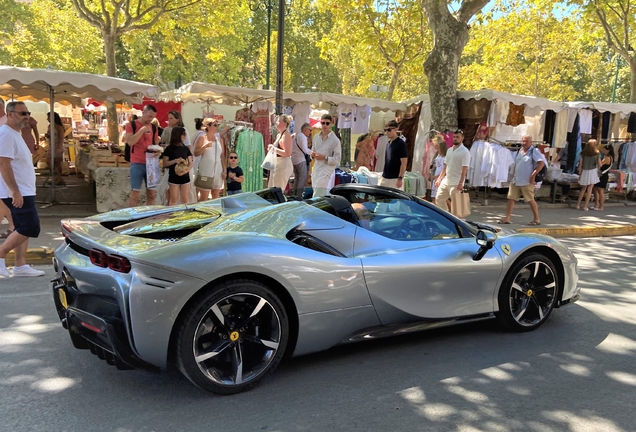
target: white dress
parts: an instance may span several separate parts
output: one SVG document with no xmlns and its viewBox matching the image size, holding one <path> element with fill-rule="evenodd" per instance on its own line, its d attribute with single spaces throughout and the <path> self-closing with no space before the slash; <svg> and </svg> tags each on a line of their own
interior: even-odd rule
<svg viewBox="0 0 636 432">
<path fill-rule="evenodd" d="M 222 174 L 223 170 L 221 158 L 222 154 L 222 147 L 219 140 L 215 139 L 212 143 L 211 147 L 206 148 L 200 158 L 198 166 L 198 174 L 204 176 L 213 178 L 213 189 L 223 189 L 223 183 Z M 206 136 L 205 138 L 205 144 L 209 143 Z"/>
</svg>

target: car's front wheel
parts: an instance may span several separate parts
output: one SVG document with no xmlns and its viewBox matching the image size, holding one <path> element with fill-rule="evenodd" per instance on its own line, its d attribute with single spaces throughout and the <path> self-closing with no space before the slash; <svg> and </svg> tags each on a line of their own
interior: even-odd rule
<svg viewBox="0 0 636 432">
<path fill-rule="evenodd" d="M 263 284 L 248 280 L 234 280 L 225 282 L 207 293 L 194 304 L 186 314 L 182 322 L 177 341 L 177 362 L 180 370 L 188 379 L 201 388 L 219 394 L 232 394 L 244 391 L 252 387 L 274 370 L 283 357 L 289 338 L 289 328 L 288 319 L 284 306 L 278 297 Z"/>
<path fill-rule="evenodd" d="M 533 253 L 524 257 L 513 265 L 500 288 L 498 296 L 499 311 L 496 315 L 500 322 L 508 329 L 521 332 L 534 330 L 544 323 L 552 311 L 558 298 L 559 284 L 557 273 L 554 264 L 546 257 L 540 254 Z"/>
</svg>

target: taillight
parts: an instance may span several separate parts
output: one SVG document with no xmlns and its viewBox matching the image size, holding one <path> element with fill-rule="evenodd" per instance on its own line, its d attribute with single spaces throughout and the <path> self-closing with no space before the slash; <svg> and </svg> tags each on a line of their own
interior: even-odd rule
<svg viewBox="0 0 636 432">
<path fill-rule="evenodd" d="M 110 255 L 108 258 L 108 267 L 112 270 L 117 272 L 126 273 L 130 272 L 131 268 L 130 262 L 127 258 L 116 255 Z"/>
<path fill-rule="evenodd" d="M 89 251 L 89 255 L 91 263 L 97 266 L 104 268 L 108 268 L 114 271 L 122 273 L 129 273 L 131 269 L 131 265 L 130 261 L 126 258 L 121 256 L 115 255 L 108 255 L 103 251 L 97 249 L 93 249 Z"/>
<path fill-rule="evenodd" d="M 89 251 L 89 256 L 91 263 L 99 267 L 106 268 L 108 267 L 108 258 L 107 254 L 103 251 L 97 249 L 93 249 Z"/>
</svg>

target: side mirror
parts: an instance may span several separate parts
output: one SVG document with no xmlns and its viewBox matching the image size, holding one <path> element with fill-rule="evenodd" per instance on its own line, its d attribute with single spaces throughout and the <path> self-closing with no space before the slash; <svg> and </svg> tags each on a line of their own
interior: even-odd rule
<svg viewBox="0 0 636 432">
<path fill-rule="evenodd" d="M 474 255 L 473 260 L 477 261 L 482 259 L 486 252 L 494 247 L 496 240 L 496 236 L 494 232 L 483 230 L 479 230 L 476 238 L 476 242 L 480 247 L 476 254 Z"/>
</svg>

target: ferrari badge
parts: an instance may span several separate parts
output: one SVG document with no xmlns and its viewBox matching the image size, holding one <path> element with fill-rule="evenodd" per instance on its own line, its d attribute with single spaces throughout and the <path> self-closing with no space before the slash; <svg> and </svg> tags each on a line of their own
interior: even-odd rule
<svg viewBox="0 0 636 432">
<path fill-rule="evenodd" d="M 501 246 L 502 251 L 507 255 L 510 255 L 511 249 L 510 251 L 510 246 L 507 244 L 505 244 Z"/>
</svg>

